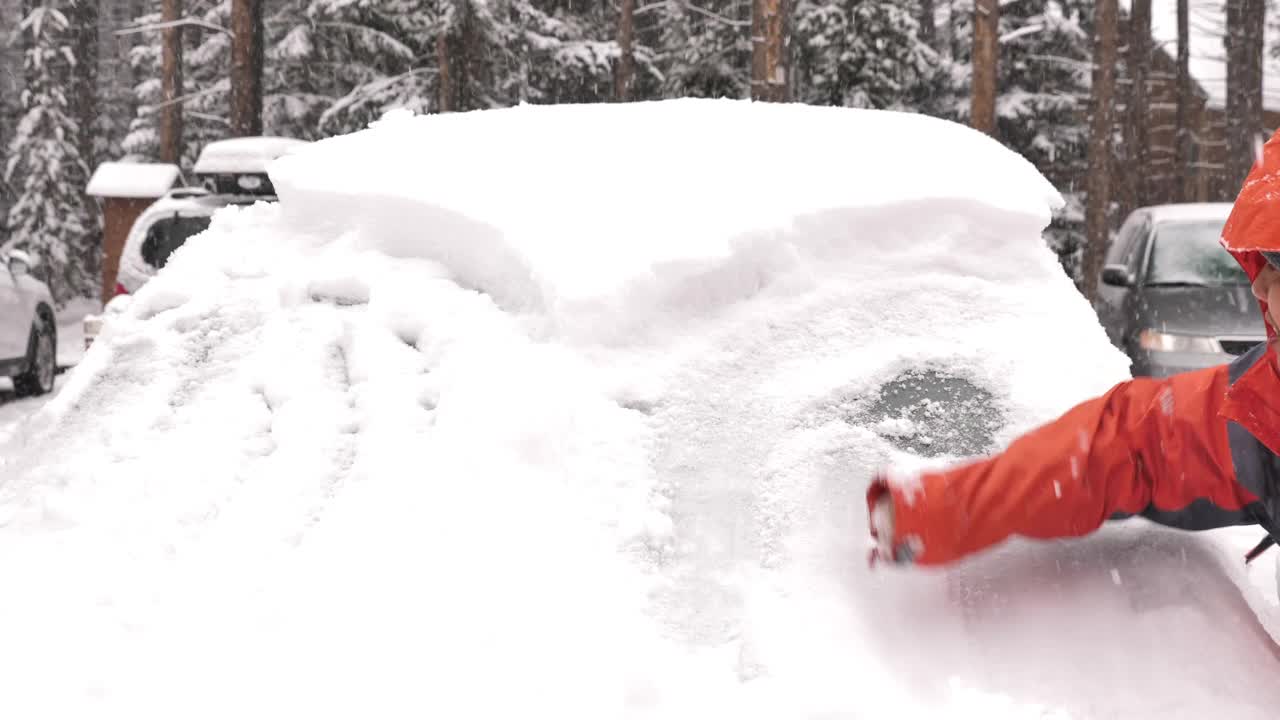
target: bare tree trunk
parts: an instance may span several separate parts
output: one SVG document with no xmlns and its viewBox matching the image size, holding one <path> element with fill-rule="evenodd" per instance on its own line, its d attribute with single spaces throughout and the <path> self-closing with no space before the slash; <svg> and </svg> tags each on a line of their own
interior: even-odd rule
<svg viewBox="0 0 1280 720">
<path fill-rule="evenodd" d="M 635 4 L 634 0 L 621 0 L 621 7 L 618 28 L 617 39 L 620 50 L 620 56 L 616 70 L 615 85 L 615 100 L 622 102 L 630 101 L 634 70 L 634 53 L 633 44 L 634 22 L 634 12 Z"/>
<path fill-rule="evenodd" d="M 1244 15 L 1245 26 L 1248 30 L 1248 39 L 1249 43 L 1247 51 L 1248 69 L 1245 108 L 1248 138 L 1248 149 L 1246 157 L 1242 164 L 1246 175 L 1260 158 L 1259 153 L 1260 136 L 1264 131 L 1263 94 L 1263 73 L 1265 50 L 1264 29 L 1266 25 L 1266 0 L 1245 0 Z"/>
<path fill-rule="evenodd" d="M 948 43 L 950 54 L 950 58 L 954 60 L 960 57 L 961 51 L 959 45 L 958 29 L 956 17 L 958 0 L 949 0 L 947 21 L 948 31 Z"/>
<path fill-rule="evenodd" d="M 68 19 L 72 35 L 73 52 L 77 63 L 72 70 L 70 107 L 72 114 L 79 126 L 78 151 L 91 172 L 96 163 L 98 134 L 97 129 L 99 115 L 98 88 L 99 40 L 98 36 L 99 14 L 98 0 L 76 0 L 68 6 Z"/>
<path fill-rule="evenodd" d="M 438 70 L 438 112 L 444 113 L 452 111 L 453 90 L 451 81 L 450 62 L 450 55 L 448 49 L 448 35 L 443 29 L 436 38 L 436 47 Z"/>
<path fill-rule="evenodd" d="M 752 61 L 751 94 L 753 100 L 785 102 L 789 99 L 788 76 L 786 61 L 787 55 L 787 0 L 753 0 L 752 25 Z"/>
<path fill-rule="evenodd" d="M 75 63 L 70 69 L 69 86 L 69 110 L 77 125 L 75 143 L 83 165 L 64 169 L 77 185 L 84 187 L 97 164 L 100 153 L 99 142 L 101 137 L 98 74 L 100 51 L 98 30 L 100 17 L 99 0 L 74 0 L 65 6 L 71 36 L 70 40 Z M 90 202 L 82 206 L 85 233 L 84 237 L 64 238 L 70 255 L 67 263 L 74 278 L 71 286 L 87 296 L 95 289 L 93 284 L 85 285 L 85 279 L 100 275 L 102 247 L 98 230 L 100 218 L 97 205 Z"/>
<path fill-rule="evenodd" d="M 262 105 L 263 43 L 262 0 L 231 0 L 231 29 L 234 34 L 231 49 L 231 79 L 230 133 L 234 136 L 260 135 L 262 131 Z"/>
<path fill-rule="evenodd" d="M 183 116 L 182 103 L 177 100 L 183 93 L 183 70 L 182 27 L 173 27 L 162 30 L 161 96 L 163 104 L 160 111 L 159 132 L 159 157 L 162 162 L 177 164 L 181 162 L 183 147 Z M 175 21 L 182 17 L 182 0 L 162 0 L 162 21 Z"/>
<path fill-rule="evenodd" d="M 1083 261 L 1083 287 L 1085 296 L 1092 302 L 1097 296 L 1097 286 L 1109 240 L 1110 166 L 1117 56 L 1117 0 L 1097 0 L 1096 8 L 1090 133 L 1088 153 L 1088 174 L 1086 180 L 1086 244 Z"/>
<path fill-rule="evenodd" d="M 1176 201 L 1189 201 L 1192 191 L 1188 184 L 1191 178 L 1196 174 L 1191 171 L 1192 147 L 1192 134 L 1189 125 L 1192 90 L 1189 71 L 1189 7 L 1188 0 L 1177 0 L 1177 53 L 1175 131 L 1174 142 L 1175 148 L 1175 165 L 1174 172 L 1175 192 L 1172 199 Z"/>
<path fill-rule="evenodd" d="M 996 116 L 995 103 L 996 99 L 999 8 L 998 0 L 976 0 L 974 8 L 974 35 L 972 59 L 971 126 L 990 135 L 996 135 Z"/>
<path fill-rule="evenodd" d="M 1128 53 L 1127 61 L 1131 82 L 1125 126 L 1127 163 L 1126 180 L 1131 184 L 1133 206 L 1145 206 L 1151 203 L 1152 190 L 1149 179 L 1151 170 L 1148 126 L 1150 122 L 1148 96 L 1148 84 L 1151 62 L 1151 0 L 1132 0 L 1129 24 Z M 1123 208 L 1125 213 L 1134 208 Z"/>
<path fill-rule="evenodd" d="M 919 39 L 931 48 L 937 50 L 937 35 L 935 15 L 935 4 L 934 0 L 920 0 L 919 31 Z"/>
<path fill-rule="evenodd" d="M 1265 0 L 1226 0 L 1227 22 L 1224 41 L 1227 57 L 1226 133 L 1227 149 L 1223 192 L 1230 198 L 1234 198 L 1253 164 L 1255 151 L 1254 146 L 1256 135 L 1262 131 L 1261 93 L 1262 87 L 1262 63 L 1263 45 L 1261 37 L 1261 26 L 1265 21 Z"/>
</svg>

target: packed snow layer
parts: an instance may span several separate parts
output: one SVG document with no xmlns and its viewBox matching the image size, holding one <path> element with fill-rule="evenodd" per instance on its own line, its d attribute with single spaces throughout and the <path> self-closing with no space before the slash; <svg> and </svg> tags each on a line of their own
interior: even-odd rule
<svg viewBox="0 0 1280 720">
<path fill-rule="evenodd" d="M 1272 607 L 1213 541 L 1130 522 L 1084 542 L 1014 544 L 948 572 L 869 573 L 863 493 L 874 468 L 939 463 L 992 448 L 1124 377 L 1127 368 L 1038 236 L 1058 196 L 1032 168 L 982 135 L 946 122 L 896 114 L 701 100 L 648 105 L 527 108 L 442 117 L 392 117 L 369 131 L 312 145 L 272 168 L 281 203 L 223 210 L 111 321 L 57 396 L 0 442 L 0 696 L 14 717 L 946 717 L 1009 718 L 1269 717 L 1280 698 L 1271 641 L 1260 621 Z"/>
<path fill-rule="evenodd" d="M 177 165 L 165 163 L 105 162 L 96 168 L 86 188 L 86 193 L 91 196 L 109 198 L 158 198 L 171 189 L 180 177 L 180 170 Z"/>
<path fill-rule="evenodd" d="M 752 295 L 783 274 L 805 277 L 806 261 L 862 253 L 892 252 L 899 262 L 924 250 L 919 240 L 903 247 L 901 237 L 925 238 L 982 208 L 983 232 L 994 238 L 1012 235 L 1031 245 L 1062 198 L 1027 162 L 984 135 L 958 133 L 925 116 L 778 105 L 745 106 L 708 100 L 554 109 L 526 106 L 497 113 L 471 113 L 417 118 L 398 112 L 379 122 L 376 131 L 327 140 L 321 152 L 295 154 L 274 165 L 272 176 L 289 220 L 297 226 L 352 233 L 354 246 L 402 257 L 425 257 L 446 264 L 460 284 L 487 292 L 503 309 L 541 311 L 562 334 L 625 335 L 639 330 L 670 305 L 677 314 L 715 307 Z M 937 271 L 964 273 L 985 262 L 982 246 L 958 247 Z M 885 216 L 902 217 L 911 227 L 878 230 Z M 381 149 L 397 147 L 393 160 Z"/>
<path fill-rule="evenodd" d="M 196 175 L 227 173 L 263 173 L 272 161 L 298 148 L 307 145 L 305 141 L 290 138 L 263 136 L 251 136 L 234 138 L 210 142 L 201 151 L 193 170 Z"/>
</svg>

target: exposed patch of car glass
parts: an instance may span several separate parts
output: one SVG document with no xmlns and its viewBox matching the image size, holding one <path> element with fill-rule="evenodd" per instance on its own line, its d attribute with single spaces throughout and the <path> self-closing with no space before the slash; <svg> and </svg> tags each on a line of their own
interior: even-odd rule
<svg viewBox="0 0 1280 720">
<path fill-rule="evenodd" d="M 874 393 L 847 406 L 845 421 L 869 428 L 902 450 L 930 457 L 943 455 L 970 456 L 988 453 L 995 448 L 995 434 L 1005 423 L 1004 414 L 990 392 L 965 378 L 931 369 L 912 369 L 904 372 L 879 387 Z"/>
<path fill-rule="evenodd" d="M 158 219 L 148 228 L 142 245 L 141 252 L 144 261 L 156 269 L 164 267 L 170 255 L 190 237 L 208 228 L 212 219 L 207 216 L 188 217 L 175 215 Z"/>
</svg>

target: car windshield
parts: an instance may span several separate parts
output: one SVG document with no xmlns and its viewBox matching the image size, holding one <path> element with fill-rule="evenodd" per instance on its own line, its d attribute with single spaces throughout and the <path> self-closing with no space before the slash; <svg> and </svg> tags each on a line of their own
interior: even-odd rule
<svg viewBox="0 0 1280 720">
<path fill-rule="evenodd" d="M 1204 286 L 1249 285 L 1248 278 L 1240 266 L 1220 244 L 1223 221 L 1212 220 L 1160 224 L 1156 229 L 1146 285 L 1200 285 Z"/>
<path fill-rule="evenodd" d="M 151 266 L 158 269 L 164 266 L 172 252 L 185 243 L 188 238 L 204 230 L 209 226 L 211 218 L 207 216 L 181 216 L 175 215 L 157 220 L 149 227 L 142 246 L 142 258 Z"/>
</svg>

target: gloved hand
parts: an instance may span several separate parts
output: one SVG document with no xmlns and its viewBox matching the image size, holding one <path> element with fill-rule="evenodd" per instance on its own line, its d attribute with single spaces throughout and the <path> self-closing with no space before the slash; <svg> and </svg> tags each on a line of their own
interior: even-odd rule
<svg viewBox="0 0 1280 720">
<path fill-rule="evenodd" d="M 869 563 L 873 566 L 881 559 L 894 563 L 894 557 L 892 547 L 894 512 L 891 496 L 886 492 L 877 499 L 869 504 L 869 526 L 874 545 L 871 549 Z"/>
<path fill-rule="evenodd" d="M 910 564 L 914 558 L 918 547 L 908 542 L 895 542 L 895 513 L 892 493 L 887 480 L 883 475 L 877 475 L 867 491 L 868 523 L 871 537 L 874 543 L 869 556 L 869 564 L 874 567 L 878 562 L 883 561 L 894 564 Z"/>
</svg>

